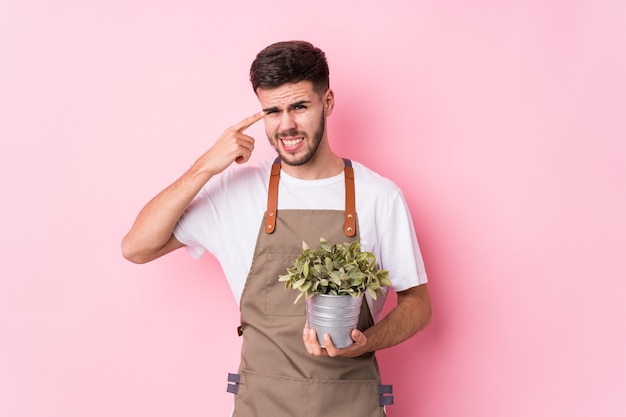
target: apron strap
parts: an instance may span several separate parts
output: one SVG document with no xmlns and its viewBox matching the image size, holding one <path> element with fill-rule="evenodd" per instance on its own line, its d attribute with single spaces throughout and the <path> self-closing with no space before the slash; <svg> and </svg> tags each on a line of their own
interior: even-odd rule
<svg viewBox="0 0 626 417">
<path fill-rule="evenodd" d="M 277 157 L 272 166 L 268 191 L 268 200 L 267 204 L 265 233 L 272 234 L 275 228 L 277 207 L 278 192 L 278 188 L 280 173 L 280 159 Z"/>
<path fill-rule="evenodd" d="M 354 171 L 350 160 L 344 158 L 345 190 L 345 209 L 344 232 L 350 238 L 356 234 L 356 218 L 355 195 Z"/>
<path fill-rule="evenodd" d="M 345 209 L 344 232 L 350 238 L 356 234 L 356 213 L 355 192 L 354 171 L 350 160 L 343 158 L 344 163 L 345 187 Z M 276 157 L 271 168 L 270 179 L 268 189 L 268 196 L 266 216 L 264 229 L 267 234 L 271 234 L 275 229 L 277 213 L 278 187 L 280 175 L 280 157 Z"/>
</svg>

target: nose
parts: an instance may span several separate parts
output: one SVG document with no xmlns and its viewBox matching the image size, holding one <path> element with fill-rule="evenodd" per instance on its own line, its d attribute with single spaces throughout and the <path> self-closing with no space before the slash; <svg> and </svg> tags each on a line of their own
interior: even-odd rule
<svg viewBox="0 0 626 417">
<path fill-rule="evenodd" d="M 287 132 L 296 128 L 296 124 L 294 119 L 293 116 L 290 111 L 287 110 L 282 112 L 280 119 L 279 130 L 279 132 Z"/>
</svg>

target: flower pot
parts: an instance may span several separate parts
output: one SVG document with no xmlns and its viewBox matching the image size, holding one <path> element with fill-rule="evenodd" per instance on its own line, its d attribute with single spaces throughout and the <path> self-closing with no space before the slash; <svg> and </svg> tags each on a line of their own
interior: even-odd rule
<svg viewBox="0 0 626 417">
<path fill-rule="evenodd" d="M 328 333 L 335 347 L 340 348 L 348 347 L 354 343 L 351 337 L 351 331 L 357 328 L 363 296 L 354 297 L 347 295 L 334 295 L 316 294 L 307 300 L 307 318 L 309 327 L 316 330 L 318 340 L 321 346 L 325 348 L 323 340 L 324 334 Z"/>
</svg>

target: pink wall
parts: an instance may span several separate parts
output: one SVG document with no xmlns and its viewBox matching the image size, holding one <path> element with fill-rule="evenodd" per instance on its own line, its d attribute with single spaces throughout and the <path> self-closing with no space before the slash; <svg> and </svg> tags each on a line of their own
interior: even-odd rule
<svg viewBox="0 0 626 417">
<path fill-rule="evenodd" d="M 385 381 L 396 383 L 396 405 L 390 408 L 389 417 L 626 416 L 625 250 L 626 174 L 626 7 L 622 0 L 555 2 L 446 1 L 322 2 L 313 3 L 273 2 L 137 1 L 22 0 L 0 3 L 0 184 L 3 196 L 0 277 L 0 415 L 10 417 L 227 416 L 231 405 L 224 377 L 238 362 L 237 309 L 215 260 L 194 261 L 182 252 L 141 267 L 122 260 L 118 243 L 143 203 L 183 172 L 224 128 L 259 109 L 246 77 L 253 54 L 274 40 L 305 38 L 327 50 L 337 105 L 329 125 L 334 146 L 343 155 L 366 163 L 402 185 L 412 211 L 430 276 L 435 318 L 427 330 L 403 345 L 380 353 Z M 255 159 L 272 155 L 259 125 L 250 130 L 259 139 Z"/>
</svg>

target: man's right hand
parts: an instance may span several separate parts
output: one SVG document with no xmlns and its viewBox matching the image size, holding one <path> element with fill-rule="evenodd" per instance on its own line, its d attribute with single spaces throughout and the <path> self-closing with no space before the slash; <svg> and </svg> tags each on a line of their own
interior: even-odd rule
<svg viewBox="0 0 626 417">
<path fill-rule="evenodd" d="M 195 165 L 196 169 L 207 172 L 212 176 L 218 174 L 224 170 L 234 162 L 241 164 L 248 161 L 254 148 L 254 138 L 243 133 L 248 128 L 253 124 L 265 117 L 266 113 L 262 111 L 248 117 L 225 130 L 215 143 L 203 156 L 199 158 Z"/>
</svg>

